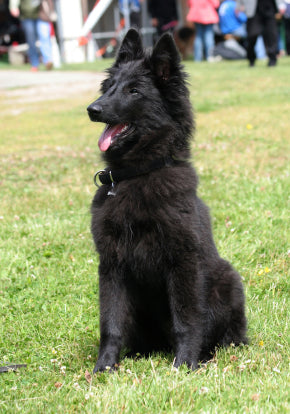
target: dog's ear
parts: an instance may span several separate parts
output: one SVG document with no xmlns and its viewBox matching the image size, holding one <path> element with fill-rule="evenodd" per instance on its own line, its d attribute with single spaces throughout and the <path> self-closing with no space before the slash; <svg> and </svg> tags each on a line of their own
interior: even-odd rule
<svg viewBox="0 0 290 414">
<path fill-rule="evenodd" d="M 169 80 L 172 75 L 176 70 L 180 68 L 180 56 L 175 44 L 173 38 L 169 33 L 165 33 L 159 40 L 155 46 L 152 53 L 151 60 L 153 70 L 156 75 L 161 81 L 165 82 Z"/>
<path fill-rule="evenodd" d="M 119 65 L 120 63 L 124 63 L 135 60 L 142 59 L 144 56 L 144 52 L 140 35 L 135 29 L 130 29 L 125 36 L 119 49 L 116 60 L 115 65 Z"/>
</svg>

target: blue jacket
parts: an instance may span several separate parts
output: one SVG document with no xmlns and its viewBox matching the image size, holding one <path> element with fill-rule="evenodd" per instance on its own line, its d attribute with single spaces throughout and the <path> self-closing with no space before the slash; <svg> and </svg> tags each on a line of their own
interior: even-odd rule
<svg viewBox="0 0 290 414">
<path fill-rule="evenodd" d="M 128 0 L 128 6 L 130 11 L 139 12 L 141 10 L 141 6 L 139 0 Z M 124 14 L 124 0 L 119 0 L 119 8 L 121 13 Z"/>
<path fill-rule="evenodd" d="M 231 33 L 238 29 L 241 25 L 247 21 L 247 17 L 245 13 L 236 10 L 237 5 L 235 0 L 225 0 L 221 5 L 218 12 L 220 21 L 219 22 L 220 29 L 223 34 Z"/>
</svg>

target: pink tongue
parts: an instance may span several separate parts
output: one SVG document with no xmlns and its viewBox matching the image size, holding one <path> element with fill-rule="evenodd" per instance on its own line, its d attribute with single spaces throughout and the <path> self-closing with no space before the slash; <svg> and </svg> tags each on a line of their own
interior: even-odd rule
<svg viewBox="0 0 290 414">
<path fill-rule="evenodd" d="M 101 151 L 103 152 L 107 151 L 111 144 L 112 139 L 118 134 L 121 133 L 122 130 L 126 124 L 118 124 L 120 125 L 111 126 L 107 125 L 100 138 L 98 144 Z"/>
</svg>

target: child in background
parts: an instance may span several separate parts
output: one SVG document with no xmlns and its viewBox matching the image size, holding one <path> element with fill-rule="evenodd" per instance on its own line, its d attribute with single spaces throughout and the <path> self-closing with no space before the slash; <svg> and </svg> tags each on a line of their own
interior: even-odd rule
<svg viewBox="0 0 290 414">
<path fill-rule="evenodd" d="M 189 0 L 189 12 L 187 16 L 187 20 L 194 23 L 195 25 L 196 34 L 194 44 L 194 61 L 202 61 L 204 57 L 207 61 L 210 58 L 214 47 L 214 34 L 213 25 L 219 22 L 219 17 L 217 11 L 220 3 L 219 0 Z"/>
<path fill-rule="evenodd" d="M 236 0 L 224 0 L 221 5 L 218 12 L 219 16 L 219 26 L 221 31 L 223 35 L 232 35 L 239 38 L 246 38 L 247 35 L 246 26 L 247 17 L 245 13 L 237 9 Z"/>
</svg>

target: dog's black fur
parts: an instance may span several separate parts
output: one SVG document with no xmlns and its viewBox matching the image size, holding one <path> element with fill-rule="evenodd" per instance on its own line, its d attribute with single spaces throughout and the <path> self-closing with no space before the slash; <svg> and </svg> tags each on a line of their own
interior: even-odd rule
<svg viewBox="0 0 290 414">
<path fill-rule="evenodd" d="M 243 288 L 240 277 L 228 262 L 220 258 L 213 240 L 208 209 L 196 195 L 197 176 L 190 162 L 190 140 L 194 124 L 185 75 L 182 70 L 178 53 L 171 35 L 165 34 L 158 42 L 151 53 L 144 51 L 137 31 L 131 29 L 124 38 L 115 62 L 108 72 L 108 77 L 102 84 L 102 96 L 87 108 L 91 120 L 109 124 L 111 129 L 120 124 L 129 127 L 121 133 L 111 139 L 109 147 L 101 147 L 109 169 L 146 168 L 155 160 L 164 157 L 172 157 L 176 161 L 120 182 L 112 189 L 110 185 L 102 185 L 96 193 L 92 206 L 92 234 L 100 256 L 99 275 L 100 301 L 100 346 L 98 359 L 94 372 L 116 367 L 122 347 L 129 348 L 132 353 L 147 353 L 160 350 L 175 350 L 175 368 L 185 363 L 194 370 L 200 360 L 208 359 L 217 346 L 247 343 Z"/>
</svg>

